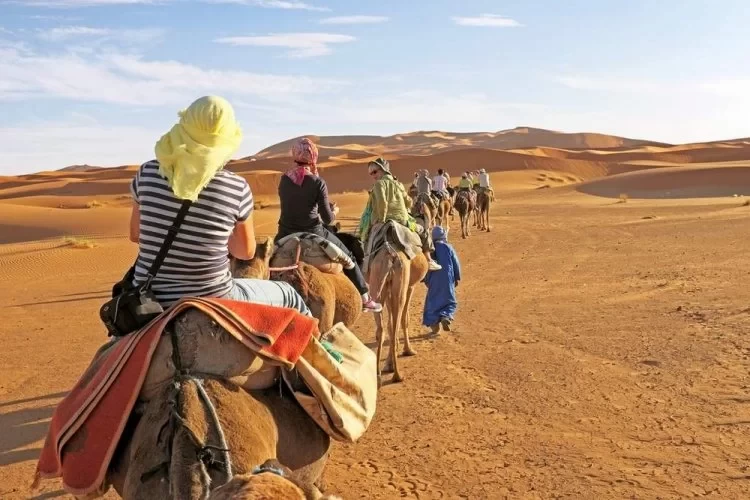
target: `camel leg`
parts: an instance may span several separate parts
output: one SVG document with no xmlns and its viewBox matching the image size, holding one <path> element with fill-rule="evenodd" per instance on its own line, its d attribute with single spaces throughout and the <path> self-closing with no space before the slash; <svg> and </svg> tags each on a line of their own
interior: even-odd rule
<svg viewBox="0 0 750 500">
<path fill-rule="evenodd" d="M 382 323 L 382 319 L 383 311 L 375 313 L 376 334 L 377 350 L 377 358 L 376 369 L 377 373 L 378 387 L 382 387 L 382 380 L 381 361 L 382 357 L 381 355 L 384 342 L 384 332 Z"/>
<path fill-rule="evenodd" d="M 392 280 L 390 286 L 390 297 L 389 306 L 391 313 L 389 324 L 389 332 L 391 343 L 391 358 L 393 365 L 393 374 L 392 381 L 395 383 L 403 381 L 403 377 L 400 375 L 396 353 L 398 349 L 398 328 L 401 322 L 402 316 L 405 312 L 404 307 L 408 286 L 408 270 L 405 270 L 403 261 L 397 260 L 395 264 L 399 267 Z"/>
<path fill-rule="evenodd" d="M 411 300 L 413 295 L 414 287 L 412 286 L 408 286 L 406 294 L 405 303 L 403 309 L 401 325 L 403 330 L 404 340 L 404 345 L 405 343 L 403 354 L 405 356 L 413 356 L 417 354 L 411 347 L 409 334 L 410 320 L 410 314 L 409 309 Z"/>
<path fill-rule="evenodd" d="M 392 382 L 397 383 L 403 380 L 402 376 L 400 375 L 396 353 L 398 348 L 398 326 L 401 314 L 401 311 L 399 310 L 400 302 L 396 294 L 391 293 L 391 298 L 389 306 L 391 312 L 388 325 L 389 327 L 389 332 L 390 346 L 388 360 L 391 364 L 393 373 Z"/>
<path fill-rule="evenodd" d="M 490 232 L 491 229 L 490 226 L 489 214 L 490 208 L 489 200 L 488 202 L 485 213 L 486 221 L 486 231 L 489 232 Z"/>
</svg>

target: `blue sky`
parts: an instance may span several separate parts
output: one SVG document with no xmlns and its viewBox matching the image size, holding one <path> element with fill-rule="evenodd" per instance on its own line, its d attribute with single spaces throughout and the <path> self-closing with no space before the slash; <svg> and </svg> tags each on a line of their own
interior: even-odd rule
<svg viewBox="0 0 750 500">
<path fill-rule="evenodd" d="M 750 11 L 745 0 L 382 0 L 0 0 L 0 175 L 55 169 L 78 163 L 113 165 L 140 163 L 153 157 L 153 144 L 176 121 L 176 112 L 201 95 L 218 94 L 228 98 L 234 105 L 246 136 L 239 154 L 249 155 L 268 145 L 301 134 L 390 134 L 415 130 L 494 131 L 522 125 L 566 131 L 591 131 L 671 142 L 684 142 L 750 136 L 750 64 Z"/>
</svg>

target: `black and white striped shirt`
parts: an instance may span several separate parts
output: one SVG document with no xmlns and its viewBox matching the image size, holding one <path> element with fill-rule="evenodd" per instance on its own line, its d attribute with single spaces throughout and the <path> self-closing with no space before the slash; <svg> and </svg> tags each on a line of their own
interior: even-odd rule
<svg viewBox="0 0 750 500">
<path fill-rule="evenodd" d="M 253 197 L 246 179 L 222 169 L 209 183 L 191 206 L 163 263 L 152 283 L 152 289 L 160 303 L 167 306 L 184 296 L 205 296 L 222 297 L 232 289 L 232 279 L 229 267 L 228 240 L 237 222 L 247 220 L 253 208 Z M 131 193 L 140 207 L 140 226 L 139 251 L 135 271 L 135 282 L 140 283 L 145 282 L 148 272 L 182 203 L 173 193 L 166 179 L 159 174 L 159 163 L 155 160 L 141 165 L 131 185 Z"/>
</svg>

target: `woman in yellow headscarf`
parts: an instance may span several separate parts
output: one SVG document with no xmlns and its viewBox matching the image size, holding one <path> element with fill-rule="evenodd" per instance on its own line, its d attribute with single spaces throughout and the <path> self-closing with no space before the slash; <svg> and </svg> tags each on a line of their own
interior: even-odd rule
<svg viewBox="0 0 750 500">
<path fill-rule="evenodd" d="M 253 209 L 252 193 L 246 180 L 224 168 L 241 143 L 242 133 L 231 105 L 222 97 L 206 96 L 197 100 L 179 114 L 180 120 L 155 144 L 156 159 L 141 165 L 130 187 L 134 201 L 131 217 L 130 240 L 139 244 L 139 252 L 134 268 L 133 282 L 140 285 L 149 279 L 149 271 L 184 200 L 192 202 L 162 265 L 151 281 L 151 288 L 159 302 L 166 307 L 184 296 L 218 297 L 292 308 L 309 315 L 309 310 L 297 292 L 286 283 L 260 280 L 234 279 L 230 273 L 229 254 L 244 261 L 253 258 L 256 247 L 252 213 Z"/>
</svg>

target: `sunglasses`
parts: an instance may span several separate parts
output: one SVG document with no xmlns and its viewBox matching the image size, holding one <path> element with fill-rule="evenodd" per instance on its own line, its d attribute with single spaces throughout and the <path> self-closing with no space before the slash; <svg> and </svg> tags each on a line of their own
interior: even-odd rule
<svg viewBox="0 0 750 500">
<path fill-rule="evenodd" d="M 371 170 L 367 173 L 371 176 L 373 176 L 377 175 L 378 171 L 376 170 Z"/>
</svg>

